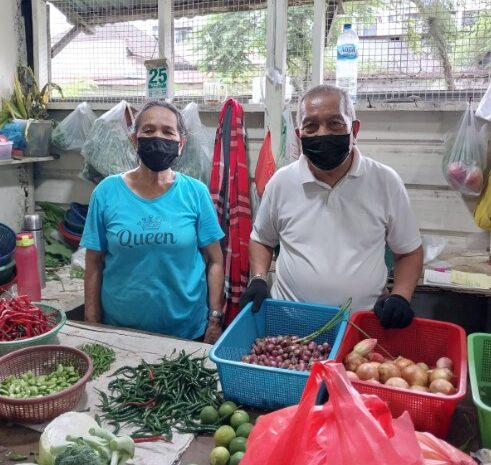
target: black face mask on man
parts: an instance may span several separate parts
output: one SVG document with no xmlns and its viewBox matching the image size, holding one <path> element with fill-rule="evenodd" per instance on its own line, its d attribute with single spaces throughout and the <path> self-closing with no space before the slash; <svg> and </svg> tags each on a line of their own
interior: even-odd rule
<svg viewBox="0 0 491 465">
<path fill-rule="evenodd" d="M 334 169 L 341 165 L 350 154 L 350 133 L 343 135 L 326 135 L 307 137 L 302 137 L 301 142 L 303 154 L 311 161 L 314 166 L 321 170 L 329 171 Z"/>
<path fill-rule="evenodd" d="M 174 140 L 158 137 L 138 137 L 137 141 L 138 145 L 137 151 L 142 162 L 146 167 L 155 172 L 164 171 L 170 167 L 179 154 L 179 142 Z"/>
</svg>

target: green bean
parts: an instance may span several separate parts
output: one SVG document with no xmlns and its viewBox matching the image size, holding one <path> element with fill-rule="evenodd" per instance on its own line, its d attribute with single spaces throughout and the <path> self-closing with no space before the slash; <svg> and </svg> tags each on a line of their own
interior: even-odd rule
<svg viewBox="0 0 491 465">
<path fill-rule="evenodd" d="M 160 363 L 152 364 L 142 361 L 138 367 L 125 366 L 115 371 L 112 376 L 116 377 L 108 383 L 109 395 L 100 392 L 102 416 L 106 421 L 136 426 L 135 435 L 155 434 L 171 436 L 173 429 L 181 432 L 198 433 L 210 433 L 216 430 L 219 425 L 204 425 L 191 419 L 197 418 L 201 409 L 208 404 L 217 407 L 223 400 L 221 393 L 217 392 L 217 375 L 216 370 L 205 367 L 206 357 L 195 357 L 182 351 L 175 356 L 175 350 L 171 356 L 162 358 Z"/>
</svg>

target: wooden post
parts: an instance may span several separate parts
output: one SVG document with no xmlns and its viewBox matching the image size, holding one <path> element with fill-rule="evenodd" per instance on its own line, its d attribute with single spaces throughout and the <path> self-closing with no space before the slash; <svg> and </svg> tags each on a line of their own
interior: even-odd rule
<svg viewBox="0 0 491 465">
<path fill-rule="evenodd" d="M 314 20 L 312 33 L 313 37 L 312 44 L 312 87 L 323 83 L 323 79 L 324 48 L 325 42 L 326 7 L 326 0 L 314 0 Z"/>
<path fill-rule="evenodd" d="M 287 24 L 288 0 L 268 0 L 267 7 L 267 43 L 265 98 L 265 126 L 270 128 L 272 139 L 272 150 L 275 155 L 279 154 L 281 133 L 281 119 L 284 106 L 286 77 Z"/>
<path fill-rule="evenodd" d="M 174 94 L 174 30 L 173 25 L 174 21 L 173 12 L 173 0 L 158 0 L 158 19 L 159 41 L 159 57 L 167 59 L 169 69 L 168 78 L 168 96 L 167 100 L 172 101 Z"/>
<path fill-rule="evenodd" d="M 47 36 L 48 30 L 47 17 L 47 9 L 48 7 L 45 1 L 39 0 L 32 0 L 33 43 L 33 55 L 34 67 L 33 71 L 40 89 L 49 81 L 48 70 L 48 65 L 51 51 L 48 48 L 49 41 Z"/>
</svg>

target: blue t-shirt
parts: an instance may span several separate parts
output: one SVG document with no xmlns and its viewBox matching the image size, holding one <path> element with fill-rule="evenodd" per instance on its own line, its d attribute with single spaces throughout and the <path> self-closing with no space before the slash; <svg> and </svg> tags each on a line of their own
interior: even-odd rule
<svg viewBox="0 0 491 465">
<path fill-rule="evenodd" d="M 105 253 L 101 297 L 103 323 L 127 327 L 192 339 L 199 337 L 205 332 L 207 321 L 207 286 L 205 262 L 200 249 L 222 238 L 224 234 L 219 226 L 215 209 L 206 186 L 201 182 L 177 172 L 174 182 L 168 191 L 154 199 L 148 200 L 140 197 L 127 186 L 121 174 L 107 177 L 96 188 L 91 197 L 87 219 L 81 243 L 81 247 Z"/>
</svg>

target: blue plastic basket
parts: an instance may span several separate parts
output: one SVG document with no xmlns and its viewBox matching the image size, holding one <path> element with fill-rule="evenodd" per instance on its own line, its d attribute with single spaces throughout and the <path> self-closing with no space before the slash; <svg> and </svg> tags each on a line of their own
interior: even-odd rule
<svg viewBox="0 0 491 465">
<path fill-rule="evenodd" d="M 270 336 L 289 335 L 306 336 L 325 324 L 339 311 L 338 307 L 324 306 L 267 299 L 263 303 L 259 312 L 252 314 L 251 303 L 239 314 L 211 349 L 209 357 L 217 366 L 221 385 L 225 398 L 242 405 L 268 410 L 272 410 L 298 403 L 310 372 L 267 367 L 240 362 L 242 356 L 249 354 L 255 339 Z M 328 359 L 335 357 L 346 329 L 347 321 L 342 321 L 336 327 L 314 341 L 318 343 L 328 342 L 332 348 Z"/>
<path fill-rule="evenodd" d="M 81 204 L 74 202 L 72 202 L 69 207 L 66 214 L 67 219 L 71 222 L 76 224 L 83 225 L 85 224 L 88 210 L 88 205 Z"/>
<path fill-rule="evenodd" d="M 13 255 L 15 251 L 16 243 L 16 233 L 8 226 L 6 224 L 0 223 L 0 266 L 5 266 L 10 262 Z"/>
</svg>

